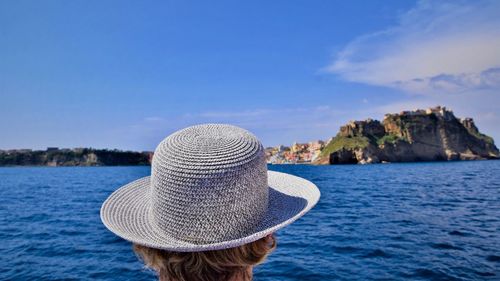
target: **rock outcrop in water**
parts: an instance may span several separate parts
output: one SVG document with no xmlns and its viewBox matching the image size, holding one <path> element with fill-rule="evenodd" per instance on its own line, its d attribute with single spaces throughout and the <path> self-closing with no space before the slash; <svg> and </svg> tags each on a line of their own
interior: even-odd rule
<svg viewBox="0 0 500 281">
<path fill-rule="evenodd" d="M 463 160 L 500 159 L 499 151 L 492 138 L 479 132 L 471 118 L 457 119 L 452 112 L 444 107 L 437 106 L 426 110 L 406 111 L 396 114 L 386 114 L 382 122 L 370 119 L 363 121 L 352 121 L 341 127 L 339 133 L 326 146 L 321 153 L 320 158 L 315 162 L 319 164 L 331 164 L 397 162 L 432 161 Z"/>
<path fill-rule="evenodd" d="M 85 148 L 67 149 L 49 148 L 44 151 L 34 151 L 29 149 L 9 150 L 0 150 L 0 166 L 113 166 L 136 165 L 149 165 L 151 162 L 152 152 L 138 152 L 114 150 Z"/>
</svg>

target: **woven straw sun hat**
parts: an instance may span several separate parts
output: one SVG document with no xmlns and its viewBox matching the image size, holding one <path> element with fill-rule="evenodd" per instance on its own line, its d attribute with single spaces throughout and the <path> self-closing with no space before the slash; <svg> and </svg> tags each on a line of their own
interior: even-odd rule
<svg viewBox="0 0 500 281">
<path fill-rule="evenodd" d="M 316 185 L 300 177 L 278 172 L 268 171 L 263 147 L 259 140 L 251 133 L 239 127 L 223 124 L 202 124 L 183 129 L 172 134 L 163 140 L 155 150 L 152 162 L 151 175 L 137 180 L 123 186 L 110 195 L 102 205 L 100 213 L 102 222 L 110 231 L 123 238 L 134 243 L 154 248 L 174 251 L 191 252 L 231 248 L 255 241 L 291 223 L 309 211 L 319 201 L 320 193 Z"/>
</svg>

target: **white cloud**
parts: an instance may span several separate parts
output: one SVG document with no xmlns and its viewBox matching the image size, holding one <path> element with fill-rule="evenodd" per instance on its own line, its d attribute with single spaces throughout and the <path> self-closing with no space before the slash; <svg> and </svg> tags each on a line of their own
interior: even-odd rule
<svg viewBox="0 0 500 281">
<path fill-rule="evenodd" d="M 333 63 L 325 69 L 338 75 L 345 80 L 397 88 L 416 93 L 454 93 L 472 89 L 500 88 L 500 1 L 475 1 L 471 2 L 457 1 L 420 1 L 414 8 L 401 15 L 397 25 L 375 33 L 362 36 L 349 43 L 336 57 Z"/>
</svg>

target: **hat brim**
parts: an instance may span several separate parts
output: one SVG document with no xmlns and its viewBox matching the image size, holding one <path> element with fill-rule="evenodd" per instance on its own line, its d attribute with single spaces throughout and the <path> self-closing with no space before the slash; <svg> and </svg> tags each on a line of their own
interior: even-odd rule
<svg viewBox="0 0 500 281">
<path fill-rule="evenodd" d="M 120 237 L 134 243 L 153 248 L 182 252 L 191 252 L 223 249 L 235 247 L 255 241 L 272 233 L 296 220 L 312 208 L 319 200 L 320 192 L 316 185 L 306 179 L 280 172 L 268 171 L 269 201 L 267 213 L 254 229 L 251 234 L 228 241 L 206 244 L 197 244 L 179 240 L 166 234 L 155 227 L 151 222 L 149 212 L 149 191 L 150 177 L 144 177 L 123 186 L 110 195 L 103 204 L 100 211 L 101 220 L 108 229 Z"/>
</svg>

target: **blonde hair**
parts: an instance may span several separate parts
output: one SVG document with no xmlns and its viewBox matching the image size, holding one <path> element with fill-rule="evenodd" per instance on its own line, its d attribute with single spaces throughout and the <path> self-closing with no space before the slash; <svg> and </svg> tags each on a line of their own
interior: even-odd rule
<svg viewBox="0 0 500 281">
<path fill-rule="evenodd" d="M 241 280 L 252 280 L 252 267 L 263 262 L 267 256 L 276 246 L 276 239 L 272 234 L 261 239 L 238 247 L 220 250 L 197 252 L 174 252 L 152 248 L 136 244 L 133 245 L 133 250 L 141 260 L 142 259 L 146 266 L 156 271 L 159 277 L 160 281 L 227 281 L 236 279 Z"/>
</svg>

